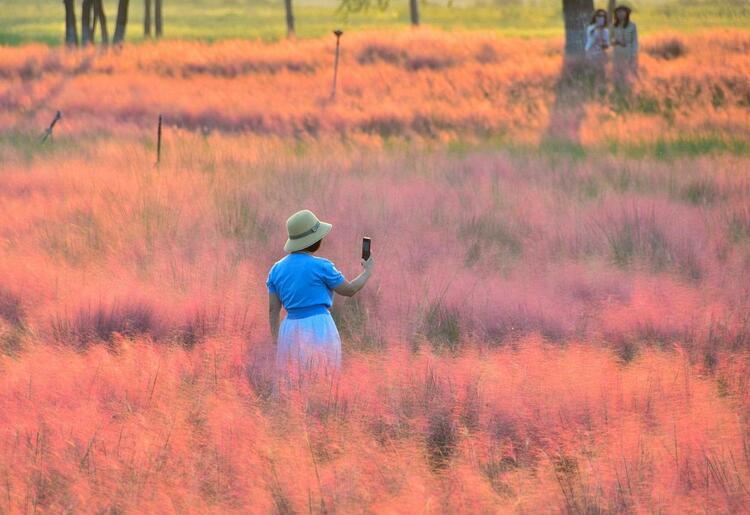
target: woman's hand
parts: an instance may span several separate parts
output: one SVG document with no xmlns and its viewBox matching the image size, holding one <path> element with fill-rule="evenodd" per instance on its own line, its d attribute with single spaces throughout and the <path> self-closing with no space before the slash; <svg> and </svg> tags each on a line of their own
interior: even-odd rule
<svg viewBox="0 0 750 515">
<path fill-rule="evenodd" d="M 374 266 L 374 259 L 372 255 L 370 255 L 370 256 L 367 260 L 363 259 L 361 259 L 361 264 L 365 270 L 368 274 L 371 274 Z"/>
<path fill-rule="evenodd" d="M 334 289 L 335 292 L 343 296 L 351 297 L 359 291 L 365 284 L 371 275 L 374 264 L 373 256 L 372 255 L 366 260 L 361 258 L 361 265 L 363 266 L 364 270 L 358 277 L 351 281 L 346 281 Z"/>
</svg>

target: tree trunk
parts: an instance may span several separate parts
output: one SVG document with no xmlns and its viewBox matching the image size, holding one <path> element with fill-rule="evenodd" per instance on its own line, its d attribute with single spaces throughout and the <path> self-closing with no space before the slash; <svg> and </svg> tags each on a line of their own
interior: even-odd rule
<svg viewBox="0 0 750 515">
<path fill-rule="evenodd" d="M 162 4 L 162 0 L 155 0 L 155 27 L 156 37 L 159 38 L 162 36 L 163 30 Z"/>
<path fill-rule="evenodd" d="M 151 37 L 151 0 L 144 0 L 144 37 Z"/>
<path fill-rule="evenodd" d="M 585 47 L 585 28 L 589 24 L 594 8 L 593 0 L 563 0 L 563 14 L 564 18 L 566 39 L 565 44 L 565 54 L 566 58 L 583 56 Z"/>
<path fill-rule="evenodd" d="M 96 30 L 97 26 L 97 22 L 98 18 L 97 13 L 94 9 L 92 13 L 91 36 L 91 40 L 92 44 L 95 43 Z M 92 9 L 93 7 L 93 1 L 95 0 L 91 0 L 92 2 Z"/>
<path fill-rule="evenodd" d="M 410 14 L 411 22 L 412 26 L 419 26 L 420 21 L 419 20 L 419 13 L 418 0 L 409 0 L 410 10 Z"/>
<path fill-rule="evenodd" d="M 609 24 L 612 25 L 614 24 L 614 12 L 616 5 L 616 0 L 608 0 L 608 9 L 607 7 Z"/>
<path fill-rule="evenodd" d="M 102 0 L 94 0 L 94 12 L 95 22 L 97 19 L 100 25 L 101 37 L 102 45 L 107 46 L 109 43 L 109 38 L 106 17 L 103 6 Z"/>
<path fill-rule="evenodd" d="M 286 15 L 287 33 L 287 37 L 293 37 L 295 34 L 294 20 L 293 11 L 292 0 L 284 0 L 285 4 Z"/>
<path fill-rule="evenodd" d="M 65 23 L 66 27 L 65 34 L 65 42 L 68 47 L 78 46 L 78 42 L 77 27 L 75 15 L 75 6 L 73 0 L 65 0 L 63 1 L 65 8 Z"/>
<path fill-rule="evenodd" d="M 123 42 L 125 36 L 127 21 L 129 0 L 119 0 L 118 7 L 116 22 L 116 27 L 113 39 L 113 44 L 119 44 Z"/>
<path fill-rule="evenodd" d="M 93 42 L 93 26 L 92 22 L 93 6 L 93 0 L 83 0 L 82 4 L 81 27 L 82 30 L 81 35 L 81 45 L 85 46 Z"/>
</svg>

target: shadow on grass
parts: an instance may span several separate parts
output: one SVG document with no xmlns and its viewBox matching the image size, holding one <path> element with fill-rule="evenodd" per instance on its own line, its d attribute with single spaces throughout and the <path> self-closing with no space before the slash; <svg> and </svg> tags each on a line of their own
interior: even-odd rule
<svg viewBox="0 0 750 515">
<path fill-rule="evenodd" d="M 580 147 L 580 129 L 585 117 L 585 105 L 594 90 L 594 78 L 587 66 L 588 64 L 584 59 L 566 57 L 557 82 L 555 86 L 555 100 L 551 108 L 548 126 L 541 140 L 542 146 L 554 148 L 561 146 L 566 148 L 571 145 Z"/>
</svg>

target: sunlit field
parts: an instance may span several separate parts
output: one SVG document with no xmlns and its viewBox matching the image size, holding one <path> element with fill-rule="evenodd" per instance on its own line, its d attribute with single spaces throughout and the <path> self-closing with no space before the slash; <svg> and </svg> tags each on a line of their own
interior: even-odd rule
<svg viewBox="0 0 750 515">
<path fill-rule="evenodd" d="M 198 39 L 211 41 L 243 38 L 269 40 L 279 40 L 286 36 L 284 5 L 283 0 L 163 0 L 164 37 L 168 39 Z M 507 36 L 532 37 L 562 35 L 562 0 L 498 0 L 487 2 L 468 0 L 419 1 L 422 23 L 434 28 L 450 29 L 483 29 Z M 640 32 L 649 34 L 672 30 L 691 32 L 708 28 L 750 28 L 750 4 L 742 0 L 638 0 L 629 3 L 634 7 Z M 373 0 L 371 8 L 357 13 L 339 9 L 341 3 L 337 0 L 293 0 L 297 37 L 308 38 L 329 35 L 335 26 L 348 32 L 366 29 L 394 29 L 405 31 L 409 29 L 409 0 L 389 0 L 383 9 L 377 8 L 378 0 Z M 64 8 L 61 0 L 3 0 L 0 10 L 0 44 L 15 45 L 34 42 L 56 45 L 62 44 L 64 33 Z M 133 0 L 130 4 L 128 19 L 127 40 L 133 42 L 143 41 L 143 1 Z M 117 11 L 117 0 L 102 0 L 112 32 Z M 77 12 L 79 23 L 81 13 Z"/>
<path fill-rule="evenodd" d="M 336 101 L 331 101 L 334 52 L 334 38 L 270 44 L 244 42 L 202 43 L 174 42 L 144 44 L 104 53 L 97 49 L 68 53 L 36 45 L 0 48 L 0 128 L 7 143 L 18 145 L 30 132 L 36 149 L 36 133 L 48 124 L 57 109 L 66 117 L 57 134 L 76 146 L 111 133 L 121 145 L 124 136 L 153 139 L 158 114 L 163 114 L 167 125 L 204 133 L 249 133 L 301 144 L 329 135 L 356 147 L 368 140 L 397 144 L 416 139 L 452 143 L 454 148 L 467 141 L 491 141 L 508 145 L 534 145 L 552 138 L 624 154 L 701 154 L 711 149 L 748 154 L 750 91 L 750 37 L 746 31 L 715 31 L 686 36 L 675 33 L 645 39 L 640 59 L 641 78 L 629 96 L 560 84 L 561 40 L 500 38 L 488 33 L 449 34 L 424 29 L 416 34 L 397 32 L 355 34 L 343 37 L 340 80 Z M 173 158 L 179 160 L 183 154 L 174 151 Z"/>
<path fill-rule="evenodd" d="M 501 513 L 741 513 L 750 499 L 750 34 L 728 30 L 645 35 L 639 76 L 628 93 L 569 87 L 560 81 L 562 39 L 515 39 L 488 32 L 384 31 L 344 35 L 338 93 L 331 100 L 333 38 L 271 43 L 228 41 L 213 44 L 173 41 L 126 46 L 119 51 L 66 52 L 37 44 L 0 49 L 0 512 Z M 374 278 L 358 296 L 333 305 L 344 348 L 342 378 L 280 400 L 271 396 L 273 348 L 268 328 L 265 280 L 269 267 L 283 255 L 286 217 L 306 207 L 335 226 L 320 248 L 351 279 L 358 273 L 360 236 L 371 235 L 376 263 Z M 164 115 L 161 163 L 155 166 L 157 115 Z M 63 113 L 51 139 L 41 144 L 41 134 L 58 109 Z"/>
</svg>

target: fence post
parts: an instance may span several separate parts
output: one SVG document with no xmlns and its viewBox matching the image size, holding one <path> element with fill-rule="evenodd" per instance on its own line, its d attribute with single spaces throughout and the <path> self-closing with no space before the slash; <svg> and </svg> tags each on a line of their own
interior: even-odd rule
<svg viewBox="0 0 750 515">
<path fill-rule="evenodd" d="M 162 115 L 160 114 L 158 118 L 157 141 L 157 149 L 156 166 L 158 167 L 160 164 L 161 151 L 162 131 Z"/>
<path fill-rule="evenodd" d="M 333 31 L 333 33 L 336 37 L 336 48 L 335 55 L 334 72 L 332 88 L 331 96 L 331 100 L 333 100 L 336 94 L 337 76 L 339 62 L 340 46 L 340 38 L 343 33 L 344 32 L 338 29 Z"/>
</svg>

